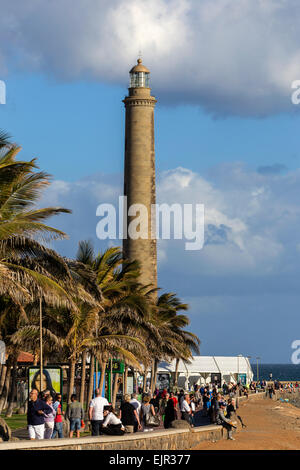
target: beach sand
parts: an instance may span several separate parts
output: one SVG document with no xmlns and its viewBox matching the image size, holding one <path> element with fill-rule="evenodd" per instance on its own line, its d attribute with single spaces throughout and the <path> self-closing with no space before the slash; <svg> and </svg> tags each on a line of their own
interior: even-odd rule
<svg viewBox="0 0 300 470">
<path fill-rule="evenodd" d="M 242 403 L 237 412 L 242 418 L 247 427 L 243 429 L 239 423 L 235 437 L 235 441 L 224 439 L 215 443 L 211 442 L 204 442 L 198 445 L 194 450 L 300 450 L 300 408 L 295 407 L 288 403 L 282 403 L 278 401 L 267 398 L 261 398 Z"/>
</svg>

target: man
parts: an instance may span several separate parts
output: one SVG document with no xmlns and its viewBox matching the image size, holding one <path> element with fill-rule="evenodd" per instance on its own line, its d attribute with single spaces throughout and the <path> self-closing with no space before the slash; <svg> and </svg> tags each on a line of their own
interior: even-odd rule
<svg viewBox="0 0 300 470">
<path fill-rule="evenodd" d="M 51 407 L 47 405 L 44 401 L 38 398 L 38 392 L 35 388 L 30 393 L 30 399 L 28 405 L 27 419 L 29 436 L 30 440 L 39 439 L 44 439 L 45 419 L 45 414 L 53 413 Z"/>
<path fill-rule="evenodd" d="M 101 396 L 100 389 L 96 387 L 95 394 L 95 398 L 91 400 L 90 404 L 89 405 L 89 419 L 91 423 L 92 431 L 92 436 L 98 436 L 102 434 L 101 429 L 104 419 L 103 413 L 104 407 L 109 405 L 107 399 Z"/>
<path fill-rule="evenodd" d="M 225 417 L 224 412 L 227 406 L 226 402 L 221 401 L 220 403 L 219 401 L 219 409 L 217 414 L 217 418 L 216 420 L 217 424 L 222 425 L 227 431 L 227 439 L 231 440 L 235 440 L 232 435 L 232 428 L 235 427 L 233 422 L 229 419 Z"/>
<path fill-rule="evenodd" d="M 192 412 L 191 408 L 189 404 L 190 400 L 189 399 L 189 394 L 185 394 L 184 397 L 184 398 L 181 403 L 181 409 L 182 419 L 187 421 L 190 425 L 191 423 L 191 416 Z"/>
<path fill-rule="evenodd" d="M 135 393 L 134 392 L 131 396 L 130 404 L 133 405 L 138 416 L 140 416 L 141 403 L 137 400 L 137 394 Z M 134 430 L 134 432 L 137 432 L 138 430 L 138 423 L 137 419 L 135 419 Z"/>
<path fill-rule="evenodd" d="M 268 388 L 269 398 L 272 399 L 273 397 L 273 395 L 275 391 L 274 392 L 273 384 L 269 384 Z"/>
<path fill-rule="evenodd" d="M 68 419 L 70 422 L 70 430 L 69 437 L 72 438 L 73 436 L 73 432 L 76 431 L 76 438 L 80 438 L 81 421 L 84 419 L 84 412 L 81 403 L 77 401 L 77 395 L 72 393 L 71 398 L 71 402 L 72 403 L 68 404 L 66 415 Z"/>
</svg>

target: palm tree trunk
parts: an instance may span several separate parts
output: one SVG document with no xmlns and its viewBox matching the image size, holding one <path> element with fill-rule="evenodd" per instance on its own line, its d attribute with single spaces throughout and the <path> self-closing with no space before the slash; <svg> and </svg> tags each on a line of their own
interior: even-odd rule
<svg viewBox="0 0 300 470">
<path fill-rule="evenodd" d="M 119 373 L 115 373 L 114 376 L 114 384 L 113 391 L 112 402 L 112 406 L 115 407 L 116 402 L 116 398 L 118 391 L 119 385 L 118 383 Z"/>
<path fill-rule="evenodd" d="M 80 397 L 80 401 L 83 407 L 84 403 L 85 394 L 86 376 L 86 364 L 87 352 L 85 349 L 82 354 L 82 361 L 81 378 Z"/>
<path fill-rule="evenodd" d="M 37 366 L 38 362 L 38 354 L 36 351 L 34 355 L 33 365 L 36 366 Z"/>
<path fill-rule="evenodd" d="M 9 391 L 10 382 L 11 372 L 12 357 L 11 354 L 8 358 L 7 363 L 7 368 L 6 372 L 5 379 L 1 396 L 0 401 L 0 414 L 4 408 L 6 404 Z"/>
<path fill-rule="evenodd" d="M 147 392 L 146 391 L 147 375 L 147 369 L 143 375 L 143 393 Z"/>
<path fill-rule="evenodd" d="M 127 394 L 127 390 L 128 374 L 128 365 L 125 365 L 124 378 L 123 391 L 123 395 Z"/>
<path fill-rule="evenodd" d="M 101 362 L 101 374 L 99 387 L 100 391 L 101 394 L 102 392 L 105 378 L 106 368 L 107 363 L 105 362 Z"/>
<path fill-rule="evenodd" d="M 153 383 L 154 381 L 153 388 L 153 392 L 156 387 L 157 379 L 158 365 L 159 363 L 157 359 L 155 359 L 154 362 L 154 376 Z"/>
<path fill-rule="evenodd" d="M 89 378 L 88 397 L 86 407 L 86 411 L 88 410 L 90 401 L 91 401 L 93 395 L 94 381 L 94 377 L 95 359 L 95 355 L 93 354 L 92 353 L 90 359 Z"/>
<path fill-rule="evenodd" d="M 174 387 L 176 387 L 177 390 L 178 384 L 178 376 L 179 362 L 179 358 L 176 358 L 175 370 L 175 374 Z"/>
<path fill-rule="evenodd" d="M 155 387 L 155 360 L 153 360 L 151 369 L 151 373 L 150 390 L 151 394 L 153 394 Z"/>
<path fill-rule="evenodd" d="M 17 368 L 17 357 L 16 355 L 13 359 L 13 367 L 11 377 L 11 383 L 9 396 L 7 412 L 6 413 L 6 417 L 11 417 L 13 413 L 13 408 L 15 395 L 16 389 Z"/>
<path fill-rule="evenodd" d="M 68 397 L 68 404 L 71 400 L 71 396 L 73 393 L 74 386 L 75 380 L 75 373 L 76 359 L 74 358 L 72 358 L 69 363 L 69 378 Z"/>
<path fill-rule="evenodd" d="M 3 364 L 2 367 L 1 371 L 0 386 L 0 396 L 1 396 L 5 380 L 7 368 L 6 364 Z"/>
</svg>

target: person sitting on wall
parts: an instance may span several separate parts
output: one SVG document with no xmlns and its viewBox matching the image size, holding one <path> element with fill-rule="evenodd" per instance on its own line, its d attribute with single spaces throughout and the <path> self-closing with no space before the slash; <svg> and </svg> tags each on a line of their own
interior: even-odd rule
<svg viewBox="0 0 300 470">
<path fill-rule="evenodd" d="M 217 418 L 216 420 L 217 424 L 222 425 L 227 431 L 227 439 L 234 440 L 235 440 L 232 435 L 232 431 L 236 426 L 235 427 L 235 422 L 231 421 L 231 419 L 227 418 L 224 413 L 226 409 L 227 405 L 226 402 L 220 402 L 219 405 L 219 409 L 217 414 Z"/>
<path fill-rule="evenodd" d="M 102 433 L 106 434 L 107 435 L 124 435 L 125 433 L 125 428 L 122 423 L 120 419 L 116 416 L 114 408 L 110 405 L 108 406 L 104 406 L 103 414 L 104 418 L 104 421 L 102 425 Z"/>
</svg>

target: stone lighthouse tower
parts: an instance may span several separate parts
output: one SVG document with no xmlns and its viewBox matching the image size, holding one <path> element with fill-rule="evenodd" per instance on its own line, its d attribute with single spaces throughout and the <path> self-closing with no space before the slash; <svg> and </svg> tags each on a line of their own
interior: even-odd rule
<svg viewBox="0 0 300 470">
<path fill-rule="evenodd" d="M 127 230 L 135 219 L 137 226 L 137 234 L 132 236 L 127 231 L 127 237 L 123 241 L 123 249 L 126 257 L 131 260 L 139 260 L 141 267 L 141 283 L 157 286 L 157 259 L 156 240 L 154 235 L 155 227 L 155 214 L 151 212 L 151 206 L 156 200 L 155 177 L 155 153 L 154 130 L 154 108 L 157 100 L 151 96 L 150 81 L 150 72 L 142 63 L 142 59 L 138 59 L 137 64 L 130 71 L 130 83 L 128 96 L 123 101 L 126 109 L 125 144 L 124 194 L 127 198 L 128 217 Z"/>
</svg>

